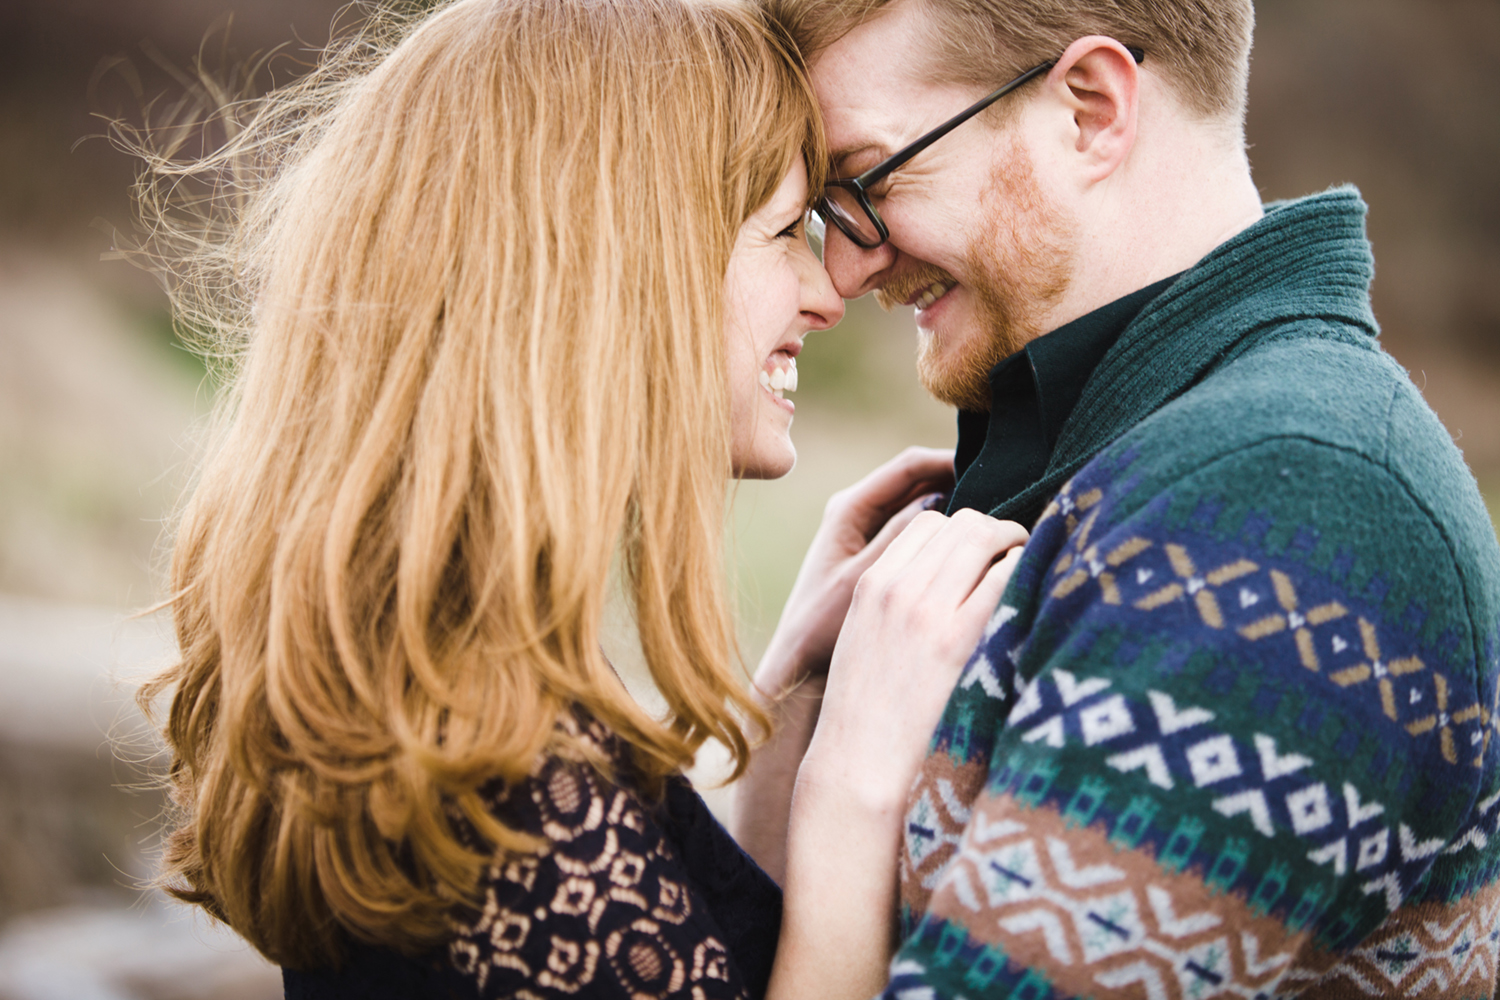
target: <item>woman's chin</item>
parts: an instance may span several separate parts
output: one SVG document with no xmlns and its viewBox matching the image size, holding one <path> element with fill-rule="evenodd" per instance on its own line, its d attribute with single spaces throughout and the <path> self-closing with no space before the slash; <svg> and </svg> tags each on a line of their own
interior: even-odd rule
<svg viewBox="0 0 1500 1000">
<path fill-rule="evenodd" d="M 796 463 L 797 456 L 795 448 L 789 438 L 784 438 L 774 447 L 764 447 L 756 449 L 753 453 L 742 460 L 737 458 L 734 464 L 735 478 L 749 480 L 772 480 L 781 478 L 791 472 Z"/>
</svg>

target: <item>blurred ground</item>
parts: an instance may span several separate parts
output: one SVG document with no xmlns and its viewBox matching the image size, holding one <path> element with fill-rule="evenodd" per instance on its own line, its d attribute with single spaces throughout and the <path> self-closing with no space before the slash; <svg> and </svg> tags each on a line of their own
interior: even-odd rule
<svg viewBox="0 0 1500 1000">
<path fill-rule="evenodd" d="M 281 995 L 279 973 L 231 933 L 143 888 L 151 876 L 157 821 L 163 802 L 147 775 L 160 769 L 153 741 L 131 703 L 132 681 L 165 664 L 172 649 L 166 623 L 159 618 L 127 620 L 115 609 L 0 595 L 0 1000 L 268 1000 Z"/>
<path fill-rule="evenodd" d="M 156 624 L 122 620 L 155 597 L 156 544 L 191 465 L 194 429 L 209 401 L 202 368 L 174 342 L 160 291 L 149 277 L 99 256 L 109 245 L 95 218 L 126 229 L 132 164 L 98 139 L 74 144 L 104 127 L 91 113 L 132 115 L 171 84 L 159 61 L 186 67 L 214 21 L 234 8 L 230 60 L 299 38 L 277 66 L 278 80 L 296 71 L 299 51 L 324 39 L 338 0 L 5 0 L 0 3 L 0 851 L 0 999 L 277 997 L 276 974 L 231 938 L 138 891 L 147 873 L 159 795 L 140 786 L 148 745 L 115 754 L 106 737 L 139 725 L 115 679 L 159 664 L 168 647 Z M 1387 348 L 1407 367 L 1468 457 L 1500 518 L 1500 188 L 1494 173 L 1500 145 L 1500 4 L 1488 0 L 1261 0 L 1248 127 L 1257 179 L 1268 200 L 1356 182 L 1371 204 L 1370 229 L 1379 264 L 1375 299 Z M 838 329 L 809 338 L 797 401 L 798 468 L 785 480 L 736 486 L 734 553 L 744 612 L 744 648 L 752 664 L 772 627 L 827 497 L 907 444 L 951 445 L 953 421 L 914 384 L 909 320 L 862 301 Z M 652 698 L 623 616 L 615 612 L 609 648 L 643 698 Z M 717 809 L 728 809 L 726 794 L 710 792 Z"/>
</svg>

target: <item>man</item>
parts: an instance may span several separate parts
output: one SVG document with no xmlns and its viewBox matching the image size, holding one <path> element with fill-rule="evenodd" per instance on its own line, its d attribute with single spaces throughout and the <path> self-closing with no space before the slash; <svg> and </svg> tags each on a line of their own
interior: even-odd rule
<svg viewBox="0 0 1500 1000">
<path fill-rule="evenodd" d="M 961 411 L 953 508 L 973 507 L 1035 527 L 1003 602 L 947 707 L 909 804 L 901 864 L 901 943 L 888 975 L 894 997 L 1491 996 L 1500 948 L 1500 551 L 1472 477 L 1450 439 L 1403 372 L 1379 347 L 1368 295 L 1373 269 L 1360 197 L 1351 188 L 1262 207 L 1246 158 L 1242 129 L 1253 14 L 1247 0 L 778 0 L 773 11 L 804 51 L 826 122 L 834 180 L 824 193 L 825 262 L 840 293 L 915 305 L 923 384 Z M 1000 87 L 1004 96 L 956 124 L 949 119 Z"/>
</svg>

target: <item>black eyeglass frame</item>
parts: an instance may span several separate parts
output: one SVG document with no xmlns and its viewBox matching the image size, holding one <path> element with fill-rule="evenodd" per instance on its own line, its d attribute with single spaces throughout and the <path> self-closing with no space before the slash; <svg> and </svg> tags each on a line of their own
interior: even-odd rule
<svg viewBox="0 0 1500 1000">
<path fill-rule="evenodd" d="M 889 237 L 889 230 L 869 200 L 868 190 L 940 139 L 1005 96 L 1053 68 L 1057 60 L 1050 60 L 1028 70 L 941 124 L 916 139 L 873 167 L 852 178 L 826 180 L 823 193 L 812 209 L 825 222 L 832 221 L 855 245 L 865 249 L 873 249 L 883 244 Z M 835 205 L 831 203 L 826 192 L 834 187 L 850 191 L 880 237 L 873 243 L 851 230 L 854 226 L 845 223 Z M 1145 51 L 1141 47 L 1125 46 L 1138 65 L 1144 61 Z"/>
</svg>

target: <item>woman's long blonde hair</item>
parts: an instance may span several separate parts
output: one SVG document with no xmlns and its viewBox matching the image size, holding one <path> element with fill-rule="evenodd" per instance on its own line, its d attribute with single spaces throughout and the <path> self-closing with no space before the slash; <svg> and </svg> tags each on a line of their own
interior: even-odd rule
<svg viewBox="0 0 1500 1000">
<path fill-rule="evenodd" d="M 729 434 L 722 284 L 737 227 L 771 195 L 798 155 L 821 165 L 815 103 L 790 47 L 751 5 L 733 0 L 457 0 L 411 22 L 377 21 L 331 49 L 301 83 L 219 113 L 230 142 L 206 159 L 184 160 L 170 132 L 121 133 L 149 165 L 138 188 L 149 233 L 141 247 L 168 271 L 180 318 L 228 368 L 214 445 L 182 514 L 173 552 L 170 599 L 182 659 L 142 695 L 171 697 L 166 726 L 176 813 L 165 847 L 165 875 L 178 897 L 205 905 L 274 961 L 298 968 L 338 962 L 345 934 L 414 952 L 442 941 L 447 910 L 470 895 L 492 855 L 537 846 L 490 815 L 480 786 L 522 780 L 540 754 L 587 755 L 560 720 L 577 705 L 631 746 L 634 776 L 650 790 L 713 736 L 746 763 L 741 715 L 759 718 L 741 682 L 723 560 Z M 658 721 L 631 700 L 599 650 L 601 613 L 617 556 L 635 609 L 644 655 L 670 711 Z M 494 851 L 467 848 L 456 828 L 467 823 Z"/>
</svg>

